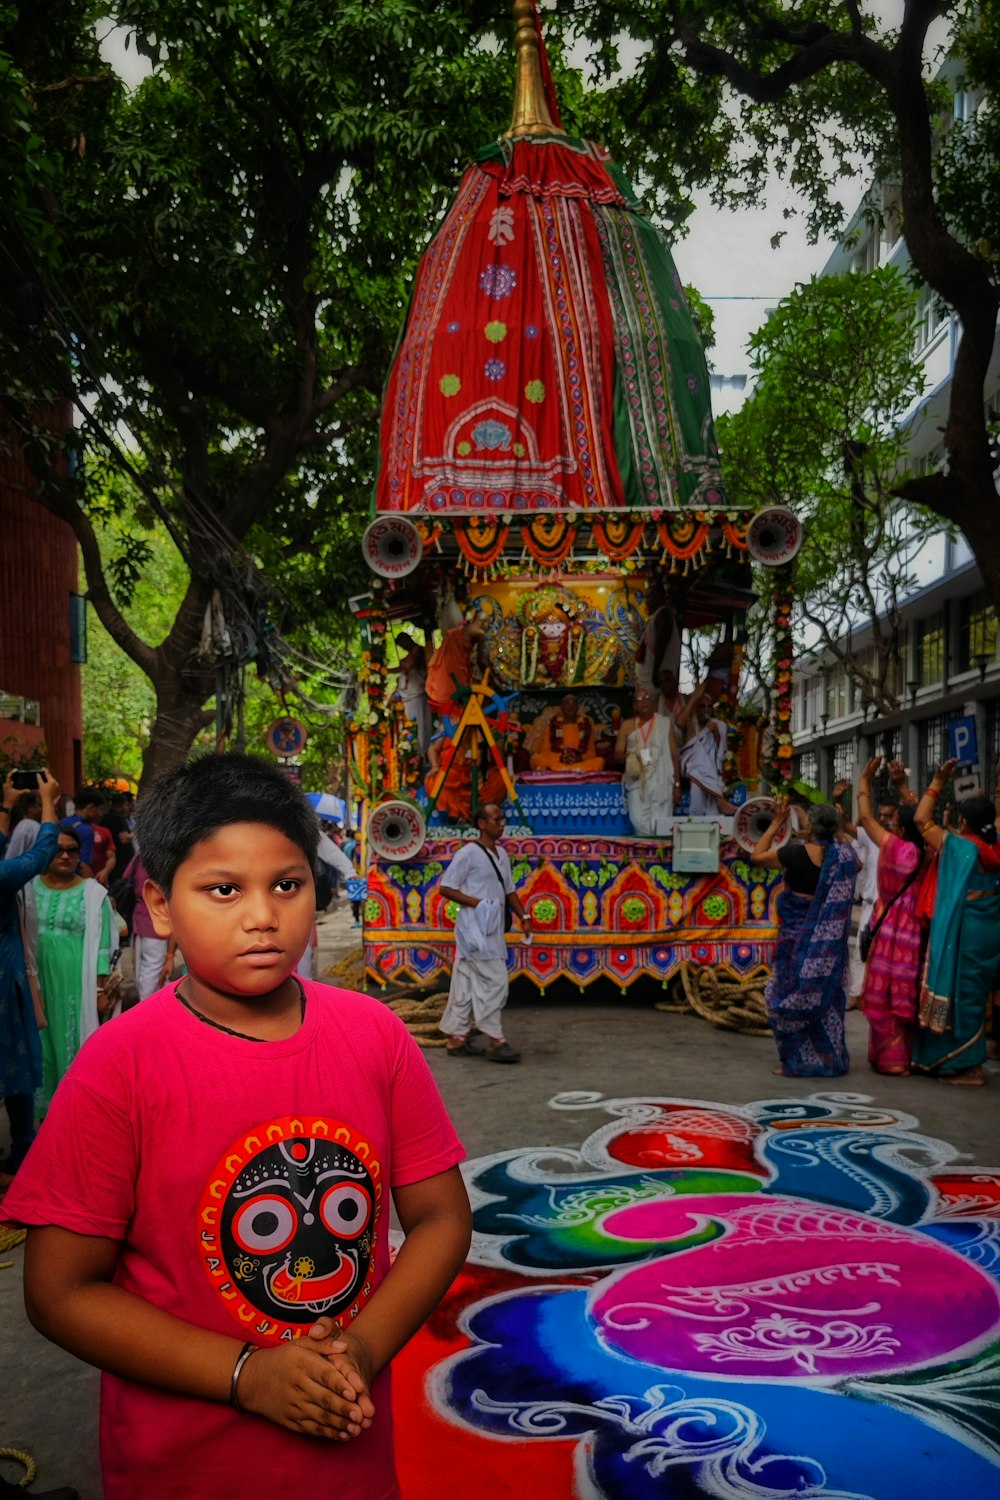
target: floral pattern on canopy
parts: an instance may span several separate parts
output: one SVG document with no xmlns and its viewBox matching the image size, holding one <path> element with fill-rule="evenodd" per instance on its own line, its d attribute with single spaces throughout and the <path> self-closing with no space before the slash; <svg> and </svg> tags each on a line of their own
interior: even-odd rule
<svg viewBox="0 0 1000 1500">
<path fill-rule="evenodd" d="M 455 202 L 421 260 L 405 330 L 389 377 L 383 411 L 376 510 L 461 514 L 555 510 L 720 508 L 724 503 L 703 347 L 666 244 L 605 152 L 591 144 L 561 136 L 500 141 L 486 148 L 466 172 Z"/>
</svg>

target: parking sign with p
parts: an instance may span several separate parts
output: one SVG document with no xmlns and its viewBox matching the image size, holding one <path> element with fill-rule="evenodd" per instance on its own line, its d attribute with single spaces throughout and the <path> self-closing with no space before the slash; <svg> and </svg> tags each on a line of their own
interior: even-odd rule
<svg viewBox="0 0 1000 1500">
<path fill-rule="evenodd" d="M 978 760 L 976 725 L 974 715 L 959 717 L 949 722 L 948 727 L 950 757 L 956 760 L 959 768 L 975 765 Z"/>
</svg>

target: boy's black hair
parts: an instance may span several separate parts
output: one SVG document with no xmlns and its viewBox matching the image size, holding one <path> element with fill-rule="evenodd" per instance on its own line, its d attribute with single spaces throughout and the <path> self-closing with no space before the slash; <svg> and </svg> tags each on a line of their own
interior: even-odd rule
<svg viewBox="0 0 1000 1500">
<path fill-rule="evenodd" d="M 320 827 L 314 809 L 282 771 L 260 757 L 231 753 L 219 756 L 206 756 L 165 773 L 140 797 L 137 809 L 137 832 L 143 863 L 150 879 L 169 897 L 175 873 L 196 844 L 221 828 L 236 823 L 260 823 L 276 829 L 302 850 L 312 870 L 315 866 Z"/>
</svg>

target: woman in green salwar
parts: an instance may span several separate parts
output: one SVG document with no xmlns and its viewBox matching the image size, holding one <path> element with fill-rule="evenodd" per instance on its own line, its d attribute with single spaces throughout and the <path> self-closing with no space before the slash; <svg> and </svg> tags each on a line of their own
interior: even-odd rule
<svg viewBox="0 0 1000 1500">
<path fill-rule="evenodd" d="M 958 834 L 950 833 L 933 823 L 934 805 L 954 771 L 956 763 L 952 759 L 939 768 L 916 810 L 915 821 L 927 844 L 939 851 L 936 890 L 930 929 L 927 966 L 921 996 L 918 1036 L 912 1060 L 913 1069 L 933 1074 L 952 1084 L 982 1085 L 985 1081 L 986 1029 L 990 995 L 1000 981 L 1000 843 L 997 838 L 997 814 L 995 804 L 985 797 L 973 797 L 958 803 Z"/>
<path fill-rule="evenodd" d="M 26 888 L 25 913 L 29 952 L 33 954 L 46 1023 L 41 1033 L 43 1082 L 36 1094 L 36 1113 L 44 1115 L 57 1086 L 85 1039 L 97 1029 L 103 1004 L 104 981 L 111 968 L 112 914 L 106 891 L 97 881 L 79 876 L 80 844 L 75 830 L 63 822 L 59 825 L 57 853 L 45 871 Z"/>
</svg>

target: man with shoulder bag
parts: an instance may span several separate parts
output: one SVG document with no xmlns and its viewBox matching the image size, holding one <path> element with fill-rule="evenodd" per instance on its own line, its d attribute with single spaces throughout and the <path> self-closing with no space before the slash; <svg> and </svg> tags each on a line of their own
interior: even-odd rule
<svg viewBox="0 0 1000 1500">
<path fill-rule="evenodd" d="M 509 991 L 505 937 L 511 909 L 518 918 L 525 936 L 531 932 L 531 923 L 514 888 L 509 857 L 498 842 L 504 830 L 504 817 L 498 803 L 485 803 L 473 809 L 472 821 L 480 837 L 464 845 L 456 854 L 441 877 L 441 894 L 460 908 L 455 923 L 456 956 L 452 972 L 449 999 L 439 1027 L 448 1034 L 447 1055 L 451 1057 L 481 1056 L 498 1063 L 517 1063 L 521 1055 L 505 1040 L 502 1017 Z M 485 1050 L 474 1047 L 468 1039 L 472 1022 L 489 1040 Z"/>
</svg>

